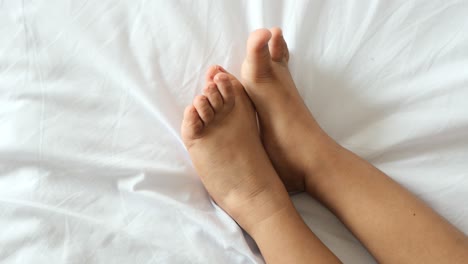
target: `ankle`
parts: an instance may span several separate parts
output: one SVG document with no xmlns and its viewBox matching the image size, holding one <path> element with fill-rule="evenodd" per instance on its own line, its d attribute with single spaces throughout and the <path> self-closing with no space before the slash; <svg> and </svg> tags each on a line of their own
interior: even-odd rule
<svg viewBox="0 0 468 264">
<path fill-rule="evenodd" d="M 266 235 L 270 237 L 272 233 L 278 233 L 278 228 L 287 228 L 284 226 L 285 222 L 293 222 L 295 226 L 305 225 L 301 217 L 290 199 L 288 199 L 288 203 L 285 203 L 285 205 L 277 210 L 272 214 L 258 222 L 254 225 L 250 226 L 248 230 L 246 230 L 253 239 L 258 243 L 260 239 Z M 284 221 L 287 219 L 289 221 Z"/>
<path fill-rule="evenodd" d="M 293 205 L 291 202 L 284 186 L 278 181 L 279 184 L 273 184 L 261 190 L 247 200 L 240 201 L 230 212 L 231 217 L 248 233 L 252 234 L 259 224 L 287 208 Z"/>
<path fill-rule="evenodd" d="M 304 182 L 306 192 L 315 197 L 318 191 L 318 190 L 327 180 L 331 174 L 333 174 L 337 167 L 337 165 L 345 154 L 346 150 L 326 134 L 323 131 L 323 136 L 317 137 L 315 141 L 309 144 L 313 144 L 316 150 L 315 155 L 311 155 L 313 159 L 308 164 L 306 168 Z"/>
</svg>

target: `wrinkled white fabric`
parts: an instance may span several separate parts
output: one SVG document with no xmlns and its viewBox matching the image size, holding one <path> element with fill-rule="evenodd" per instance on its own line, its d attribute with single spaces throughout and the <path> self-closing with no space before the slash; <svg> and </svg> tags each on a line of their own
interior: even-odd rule
<svg viewBox="0 0 468 264">
<path fill-rule="evenodd" d="M 291 51 L 290 68 L 305 101 L 323 128 L 340 143 L 368 160 L 412 191 L 464 232 L 468 233 L 468 4 L 464 0 L 444 1 L 237 1 L 31 0 L 2 0 L 0 6 L 0 263 L 264 263 L 255 245 L 227 215 L 212 202 L 198 179 L 180 138 L 179 130 L 183 109 L 202 88 L 204 72 L 211 64 L 220 64 L 238 76 L 248 33 L 258 27 L 282 26 Z M 294 203 L 315 233 L 346 263 L 375 263 L 371 256 L 333 215 L 306 195 L 293 196 Z"/>
</svg>

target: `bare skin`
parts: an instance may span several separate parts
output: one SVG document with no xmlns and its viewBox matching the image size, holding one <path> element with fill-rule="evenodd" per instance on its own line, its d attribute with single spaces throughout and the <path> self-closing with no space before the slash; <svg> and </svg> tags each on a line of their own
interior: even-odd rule
<svg viewBox="0 0 468 264">
<path fill-rule="evenodd" d="M 289 191 L 304 191 L 306 175 L 309 171 L 314 171 L 324 162 L 318 152 L 325 147 L 321 145 L 328 145 L 333 143 L 326 133 L 321 129 L 304 103 L 296 87 L 288 69 L 289 51 L 280 29 L 275 28 L 270 31 L 265 29 L 256 31 L 251 34 L 247 43 L 247 55 L 242 66 L 242 81 L 249 96 L 254 103 L 259 119 L 262 142 L 276 170 Z"/>
<path fill-rule="evenodd" d="M 289 57 L 287 47 L 280 29 L 274 28 L 270 30 L 262 29 L 252 32 L 247 45 L 247 55 L 242 68 L 242 82 L 258 113 L 262 142 L 275 168 L 288 190 L 293 191 L 306 191 L 332 210 L 366 247 L 380 263 L 465 263 L 468 258 L 468 238 L 425 204 L 382 172 L 357 156 L 334 142 L 319 126 L 301 99 L 292 79 L 287 66 Z"/>
<path fill-rule="evenodd" d="M 213 67 L 206 73 L 207 85 L 204 90 L 204 95 L 197 96 L 191 105 L 186 108 L 181 130 L 183 140 L 189 152 L 195 167 L 203 183 L 215 202 L 237 221 L 256 241 L 267 263 L 309 263 L 313 261 L 320 263 L 341 263 L 321 242 L 307 227 L 293 206 L 284 187 L 270 162 L 260 140 L 257 127 L 256 116 L 253 106 L 243 87 L 239 81 L 220 67 Z"/>
</svg>

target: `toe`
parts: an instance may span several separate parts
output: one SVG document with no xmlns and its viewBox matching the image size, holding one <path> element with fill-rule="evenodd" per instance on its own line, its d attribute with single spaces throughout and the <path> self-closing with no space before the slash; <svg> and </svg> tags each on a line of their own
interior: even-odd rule
<svg viewBox="0 0 468 264">
<path fill-rule="evenodd" d="M 231 109 L 234 104 L 234 95 L 235 95 L 231 80 L 228 74 L 224 73 L 218 73 L 214 78 L 215 83 L 216 83 L 224 102 L 224 107 Z"/>
<path fill-rule="evenodd" d="M 219 73 L 222 72 L 226 73 L 227 71 L 222 67 L 218 65 L 212 65 L 214 66 L 210 66 L 210 67 L 207 71 L 205 75 L 205 82 L 208 83 L 213 82 L 214 76 Z"/>
<path fill-rule="evenodd" d="M 203 90 L 204 94 L 208 99 L 215 113 L 221 111 L 223 107 L 223 99 L 215 83 L 211 83 Z"/>
<path fill-rule="evenodd" d="M 269 50 L 271 55 L 271 59 L 274 61 L 282 63 L 287 63 L 289 58 L 289 53 L 286 42 L 284 39 L 281 28 L 275 27 L 270 30 L 272 35 L 272 36 L 269 42 Z"/>
<path fill-rule="evenodd" d="M 187 147 L 191 146 L 189 141 L 198 138 L 202 133 L 204 126 L 202 121 L 197 111 L 193 105 L 190 105 L 185 108 L 183 121 L 182 123 L 181 132 L 183 140 Z"/>
<path fill-rule="evenodd" d="M 268 47 L 268 43 L 272 36 L 272 33 L 267 29 L 258 29 L 250 34 L 247 43 L 247 49 L 246 62 L 254 68 L 250 69 L 253 70 L 255 75 L 264 71 L 269 71 L 271 64 L 270 66 L 271 57 L 270 52 Z"/>
<path fill-rule="evenodd" d="M 207 125 L 213 120 L 215 113 L 209 102 L 207 97 L 203 95 L 199 95 L 197 96 L 196 96 L 193 102 L 193 104 L 205 126 Z"/>
</svg>

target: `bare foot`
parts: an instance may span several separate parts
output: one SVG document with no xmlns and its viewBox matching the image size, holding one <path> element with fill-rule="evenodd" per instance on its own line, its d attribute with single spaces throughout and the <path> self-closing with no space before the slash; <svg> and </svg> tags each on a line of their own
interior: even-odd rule
<svg viewBox="0 0 468 264">
<path fill-rule="evenodd" d="M 289 191 L 301 191 L 305 189 L 306 176 L 318 170 L 322 161 L 318 153 L 323 152 L 323 146 L 333 142 L 318 125 L 301 98 L 288 69 L 289 52 L 285 41 L 279 28 L 272 28 L 271 30 L 261 29 L 252 32 L 247 43 L 247 55 L 242 66 L 242 82 L 258 113 L 262 142 L 276 170 Z"/>
<path fill-rule="evenodd" d="M 234 77 L 219 66 L 214 66 L 208 70 L 206 77 L 207 83 L 202 95 L 197 96 L 191 105 L 186 108 L 181 130 L 183 140 L 189 152 L 195 167 L 203 183 L 215 202 L 237 221 L 248 233 L 252 226 L 274 214 L 288 203 L 287 193 L 279 178 L 274 170 L 262 145 L 259 137 L 255 113 L 252 103 L 240 82 Z"/>
</svg>

